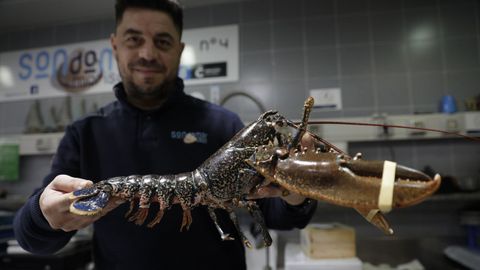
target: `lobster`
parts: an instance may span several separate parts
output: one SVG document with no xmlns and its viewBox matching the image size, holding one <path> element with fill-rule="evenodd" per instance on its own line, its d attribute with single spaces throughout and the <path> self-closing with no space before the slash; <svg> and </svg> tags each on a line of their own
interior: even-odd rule
<svg viewBox="0 0 480 270">
<path fill-rule="evenodd" d="M 314 101 L 310 96 L 305 102 L 302 120 L 300 124 L 290 121 L 275 111 L 266 111 L 256 121 L 245 127 L 194 171 L 172 175 L 153 175 L 116 177 L 98 182 L 89 187 L 72 192 L 70 196 L 72 200 L 70 212 L 80 215 L 97 215 L 114 195 L 131 203 L 126 216 L 138 225 L 144 224 L 151 203 L 159 203 L 159 211 L 147 226 L 152 227 L 160 222 L 164 213 L 175 203 L 179 203 L 183 211 L 183 217 L 180 230 L 188 229 L 192 222 L 191 209 L 199 205 L 205 205 L 222 239 L 229 240 L 234 239 L 220 227 L 214 210 L 219 208 L 227 211 L 245 245 L 251 247 L 250 243 L 241 230 L 234 209 L 238 207 L 247 209 L 254 219 L 260 226 L 264 244 L 269 247 L 272 241 L 261 212 L 255 201 L 248 196 L 260 187 L 271 184 L 277 185 L 289 192 L 294 192 L 309 198 L 355 209 L 371 223 L 387 234 L 394 234 L 383 214 L 394 208 L 411 206 L 420 202 L 433 194 L 440 187 L 441 177 L 437 174 L 432 178 L 422 172 L 402 166 L 390 161 L 364 161 L 360 153 L 351 157 L 313 133 L 307 131 L 308 120 Z"/>
</svg>

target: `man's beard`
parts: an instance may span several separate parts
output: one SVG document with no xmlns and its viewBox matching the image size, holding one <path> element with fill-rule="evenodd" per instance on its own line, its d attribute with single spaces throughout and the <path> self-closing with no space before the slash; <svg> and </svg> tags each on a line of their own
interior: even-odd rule
<svg viewBox="0 0 480 270">
<path fill-rule="evenodd" d="M 176 78 L 171 79 L 165 78 L 162 84 L 142 87 L 134 83 L 132 77 L 126 76 L 120 73 L 126 91 L 130 99 L 136 100 L 142 102 L 147 102 L 164 101 L 173 91 L 176 80 Z M 155 61 L 148 61 L 142 58 L 137 61 L 128 64 L 128 68 L 132 70 L 136 68 L 149 68 L 157 70 L 161 72 L 166 72 L 165 66 Z"/>
<path fill-rule="evenodd" d="M 125 89 L 128 94 L 129 98 L 140 101 L 146 101 L 165 100 L 170 94 L 174 88 L 175 80 L 166 81 L 159 85 L 154 85 L 146 88 L 139 86 L 132 81 L 134 80 L 124 80 L 124 85 Z"/>
</svg>

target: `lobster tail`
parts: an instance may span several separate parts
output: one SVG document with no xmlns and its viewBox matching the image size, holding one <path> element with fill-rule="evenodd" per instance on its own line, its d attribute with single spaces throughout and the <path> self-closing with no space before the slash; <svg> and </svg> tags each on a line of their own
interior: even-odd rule
<svg viewBox="0 0 480 270">
<path fill-rule="evenodd" d="M 70 206 L 70 212 L 80 215 L 89 216 L 95 215 L 102 211 L 102 210 L 107 204 L 111 196 L 108 192 L 96 190 L 91 196 L 75 197 L 73 202 Z M 75 195 L 75 193 L 72 194 Z"/>
</svg>

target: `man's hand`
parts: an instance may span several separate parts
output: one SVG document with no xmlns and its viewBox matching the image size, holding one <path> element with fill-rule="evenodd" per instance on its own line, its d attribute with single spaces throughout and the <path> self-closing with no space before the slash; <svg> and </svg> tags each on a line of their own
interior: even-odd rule
<svg viewBox="0 0 480 270">
<path fill-rule="evenodd" d="M 42 212 L 49 224 L 54 229 L 60 229 L 67 232 L 84 228 L 91 224 L 107 213 L 115 208 L 125 201 L 116 199 L 110 201 L 100 214 L 93 216 L 81 216 L 70 213 L 69 208 L 72 201 L 69 193 L 86 187 L 92 185 L 92 182 L 84 179 L 74 178 L 67 175 L 58 175 L 44 190 L 40 197 L 39 202 L 40 208 Z"/>
<path fill-rule="evenodd" d="M 251 199 L 256 199 L 270 197 L 279 197 L 281 198 L 289 204 L 292 205 L 299 205 L 305 201 L 306 197 L 300 195 L 296 193 L 289 192 L 289 191 L 283 188 L 276 185 L 271 184 L 269 185 L 258 188 L 257 192 L 249 195 L 250 200 Z"/>
</svg>

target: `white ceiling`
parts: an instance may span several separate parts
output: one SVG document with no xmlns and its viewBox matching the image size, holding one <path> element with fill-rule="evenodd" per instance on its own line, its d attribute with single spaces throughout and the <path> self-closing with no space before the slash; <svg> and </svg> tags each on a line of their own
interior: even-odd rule
<svg viewBox="0 0 480 270">
<path fill-rule="evenodd" d="M 115 0 L 0 0 L 0 32 L 8 32 L 18 30 L 52 25 L 71 22 L 75 22 L 99 19 L 104 18 L 113 18 L 113 9 Z M 215 4 L 220 3 L 237 2 L 242 0 L 179 0 L 185 8 Z"/>
</svg>

